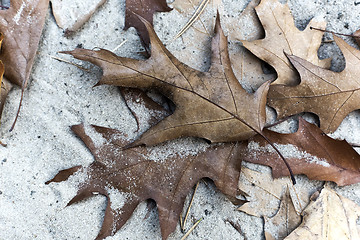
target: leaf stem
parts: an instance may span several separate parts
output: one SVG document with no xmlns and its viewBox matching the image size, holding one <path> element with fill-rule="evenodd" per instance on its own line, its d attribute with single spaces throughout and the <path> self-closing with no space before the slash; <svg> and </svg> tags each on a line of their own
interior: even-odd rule
<svg viewBox="0 0 360 240">
<path fill-rule="evenodd" d="M 292 182 L 295 186 L 296 183 L 296 180 L 295 180 L 293 172 L 285 158 L 274 144 L 263 134 L 260 135 L 271 145 L 281 158 L 287 167 L 289 171 Z"/>
<path fill-rule="evenodd" d="M 343 36 L 358 38 L 360 38 L 360 36 L 351 35 L 347 34 L 338 33 L 333 31 L 321 29 L 320 28 L 312 27 L 310 25 L 310 29 L 312 30 L 316 30 L 329 33 L 335 34 Z"/>
</svg>

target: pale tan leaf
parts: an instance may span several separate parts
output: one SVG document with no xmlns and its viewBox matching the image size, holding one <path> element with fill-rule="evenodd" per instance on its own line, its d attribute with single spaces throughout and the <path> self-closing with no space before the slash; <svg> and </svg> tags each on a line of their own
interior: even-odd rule
<svg viewBox="0 0 360 240">
<path fill-rule="evenodd" d="M 265 30 L 265 38 L 249 42 L 250 41 L 242 41 L 245 47 L 258 57 L 267 62 L 274 67 L 278 75 L 278 77 L 275 83 L 280 84 L 296 84 L 299 77 L 297 73 L 288 60 L 284 52 L 290 54 L 302 57 L 314 64 L 326 68 L 330 66 L 330 60 L 319 60 L 317 53 L 319 46 L 320 46 L 323 33 L 319 31 L 310 30 L 310 26 L 323 29 L 324 29 L 327 23 L 323 20 L 312 19 L 306 29 L 301 31 L 296 27 L 289 8 L 287 4 L 282 4 L 277 0 L 262 0 L 260 4 L 256 7 L 256 11 Z"/>
<path fill-rule="evenodd" d="M 287 186 L 289 187 L 291 197 L 297 212 L 299 213 L 306 207 L 309 202 L 309 198 L 313 192 L 321 183 L 317 182 L 300 181 L 294 186 L 289 178 L 279 178 L 274 180 L 271 175 L 271 170 L 268 168 L 261 168 L 261 171 L 252 170 L 247 167 L 243 166 L 241 170 L 239 186 L 240 190 L 248 194 L 247 200 L 249 201 L 240 207 L 239 210 L 253 216 L 261 217 L 263 216 L 272 217 L 278 210 L 281 197 Z"/>
<path fill-rule="evenodd" d="M 273 237 L 266 237 L 266 240 L 274 239 L 278 240 L 283 239 L 291 233 L 301 222 L 301 218 L 300 214 L 296 211 L 291 198 L 289 189 L 287 188 L 285 193 L 282 197 L 279 209 L 277 213 L 272 217 L 264 217 L 265 223 L 264 228 L 265 232 L 271 235 Z"/>
<path fill-rule="evenodd" d="M 360 214 L 360 206 L 348 199 L 338 194 L 333 190 L 326 186 L 324 187 L 316 201 L 310 203 L 303 213 L 303 223 L 289 235 L 285 240 L 296 240 L 300 239 L 315 240 L 355 240 L 360 239 L 358 228 L 356 222 Z"/>
</svg>

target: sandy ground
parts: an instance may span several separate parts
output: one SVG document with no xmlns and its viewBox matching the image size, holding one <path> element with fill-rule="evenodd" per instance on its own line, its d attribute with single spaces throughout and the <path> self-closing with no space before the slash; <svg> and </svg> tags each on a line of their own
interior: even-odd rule
<svg viewBox="0 0 360 240">
<path fill-rule="evenodd" d="M 0 134 L 7 147 L 0 147 L 0 239 L 92 239 L 96 237 L 101 225 L 106 203 L 105 197 L 99 196 L 69 207 L 65 207 L 68 201 L 75 195 L 77 183 L 86 177 L 80 175 L 70 178 L 67 182 L 45 185 L 46 181 L 50 179 L 60 170 L 78 165 L 88 165 L 93 161 L 93 157 L 82 142 L 70 130 L 70 126 L 81 122 L 119 129 L 129 134 L 136 130 L 136 124 L 134 120 L 120 96 L 117 88 L 109 86 L 93 87 L 101 75 L 100 70 L 90 64 L 74 60 L 56 52 L 64 50 L 71 50 L 80 44 L 85 48 L 91 49 L 97 47 L 112 50 L 125 40 L 128 41 L 114 53 L 125 57 L 142 58 L 138 52 L 143 50 L 134 28 L 123 32 L 125 7 L 125 0 L 108 0 L 82 28 L 69 38 L 64 37 L 63 30 L 58 27 L 50 10 L 48 15 L 31 77 L 31 81 L 25 93 L 22 109 L 14 132 L 8 132 L 14 118 L 20 96 L 20 88 L 15 88 L 11 91 L 5 106 Z M 264 239 L 262 218 L 250 216 L 239 211 L 210 183 L 206 185 L 201 183 L 197 192 L 186 229 L 203 216 L 203 220 L 187 239 Z M 289 0 L 296 24 L 302 30 L 312 17 L 322 15 L 327 21 L 329 30 L 350 34 L 360 27 L 360 6 L 354 1 L 343 0 L 331 1 L 305 0 Z M 170 13 L 157 14 L 154 23 L 156 31 L 167 46 L 180 60 L 195 68 L 206 71 L 209 66 L 209 56 L 210 43 L 209 38 L 202 43 L 201 49 L 194 47 L 183 48 L 190 42 L 196 42 L 194 31 L 190 30 L 180 39 L 170 42 L 187 20 L 175 10 Z M 106 239 L 161 239 L 156 207 L 149 213 L 145 202 L 140 204 L 127 224 L 114 236 Z M 344 121 L 334 136 L 359 144 L 360 140 L 360 112 L 353 112 Z M 319 54 L 322 58 L 333 57 L 332 70 L 341 70 L 345 64 L 342 55 L 332 42 L 321 47 Z M 224 19 L 227 13 L 236 19 L 249 0 L 224 0 Z M 337 191 L 360 205 L 360 184 L 344 187 L 336 187 Z M 305 185 L 314 193 L 323 183 L 316 181 L 309 181 L 305 176 L 298 176 L 299 185 Z M 57 56 L 80 64 L 91 71 L 87 72 L 69 64 L 55 60 L 50 56 Z M 293 131 L 294 122 L 289 121 L 281 126 L 282 130 Z M 178 227 L 168 239 L 180 239 L 183 235 Z M 239 223 L 244 234 L 239 233 L 227 220 Z M 269 173 L 269 168 L 247 164 L 248 167 Z M 346 39 L 350 44 L 355 45 L 350 39 Z M 326 35 L 325 39 L 331 39 L 331 35 Z"/>
</svg>

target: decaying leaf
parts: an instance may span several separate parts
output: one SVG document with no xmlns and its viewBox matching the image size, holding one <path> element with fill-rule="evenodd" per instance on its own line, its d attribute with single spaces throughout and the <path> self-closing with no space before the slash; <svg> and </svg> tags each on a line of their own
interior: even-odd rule
<svg viewBox="0 0 360 240">
<path fill-rule="evenodd" d="M 267 240 L 274 239 L 279 240 L 283 239 L 291 233 L 295 228 L 299 226 L 301 222 L 301 218 L 300 214 L 296 211 L 291 198 L 290 193 L 288 187 L 285 193 L 282 197 L 280 205 L 278 212 L 272 217 L 264 217 L 265 222 L 264 227 L 265 235 Z"/>
<path fill-rule="evenodd" d="M 336 182 L 340 186 L 356 183 L 360 182 L 360 155 L 345 141 L 335 140 L 327 136 L 316 126 L 307 122 L 301 118 L 299 120 L 299 128 L 297 132 L 290 134 L 282 134 L 274 132 L 268 130 L 264 130 L 264 135 L 268 137 L 282 153 L 288 162 L 294 174 L 304 174 L 311 179 Z M 288 176 L 289 174 L 281 159 L 278 159 L 277 153 L 260 136 L 256 136 L 249 142 L 248 149 L 244 155 L 243 160 L 259 164 L 270 166 L 272 170 L 273 177 L 277 178 L 283 176 Z"/>
<path fill-rule="evenodd" d="M 5 10 L 1 10 L 0 21 L 0 32 L 2 32 L 4 36 L 4 40 L 2 46 L 2 51 L 0 55 L 0 59 L 5 66 L 4 78 L 11 83 L 22 87 L 22 96 L 27 84 L 36 53 L 46 16 L 48 7 L 49 0 L 13 0 L 9 9 Z"/>
<path fill-rule="evenodd" d="M 241 206 L 238 210 L 253 216 L 262 217 L 271 217 L 277 212 L 281 198 L 284 193 L 286 188 L 288 187 L 290 192 L 293 203 L 297 212 L 299 213 L 309 204 L 309 198 L 316 189 L 322 185 L 322 183 L 314 181 L 310 184 L 304 181 L 299 182 L 294 186 L 289 178 L 283 178 L 273 179 L 271 175 L 270 169 L 253 170 L 245 165 L 241 169 L 239 185 L 239 189 L 246 194 L 245 194 L 247 202 Z"/>
<path fill-rule="evenodd" d="M 48 182 L 57 182 L 65 180 L 76 171 L 85 171 L 89 177 L 87 181 L 81 184 L 77 195 L 70 201 L 68 206 L 89 197 L 95 192 L 105 195 L 109 199 L 102 227 L 97 239 L 102 239 L 113 234 L 123 226 L 139 203 L 149 198 L 155 200 L 157 204 L 162 235 L 163 239 L 167 238 L 170 233 L 174 231 L 184 204 L 185 198 L 195 184 L 202 178 L 207 177 L 213 180 L 216 186 L 235 203 L 241 203 L 235 198 L 238 192 L 237 187 L 241 164 L 239 157 L 240 145 L 235 143 L 208 146 L 205 150 L 197 154 L 182 155 L 181 151 L 176 151 L 171 155 L 162 159 L 160 149 L 140 147 L 124 150 L 120 149 L 129 143 L 123 133 L 116 130 L 94 126 L 77 125 L 72 127 L 73 131 L 83 140 L 96 159 L 89 167 L 76 167 L 61 171 L 54 179 Z M 117 189 L 125 202 L 120 206 L 114 207 L 109 196 L 109 189 Z"/>
<path fill-rule="evenodd" d="M 348 199 L 338 194 L 333 190 L 326 186 L 321 192 L 317 200 L 309 204 L 302 214 L 303 216 L 303 223 L 297 228 L 285 239 L 290 240 L 307 239 L 312 240 L 335 239 L 337 240 L 360 239 L 360 234 L 356 222 L 360 214 L 360 206 Z"/>
<path fill-rule="evenodd" d="M 275 85 L 270 88 L 268 99 L 269 105 L 275 108 L 278 114 L 278 118 L 280 118 L 302 112 L 312 112 L 319 116 L 321 129 L 326 133 L 334 132 L 348 113 L 360 108 L 360 95 L 359 86 L 360 82 L 358 78 L 360 71 L 359 67 L 360 61 L 360 51 L 348 45 L 345 41 L 338 37 L 334 36 L 335 41 L 341 50 L 346 60 L 346 68 L 340 73 L 320 68 L 296 56 L 289 56 L 290 61 L 299 72 L 301 77 L 301 81 L 299 85 L 293 86 Z"/>
<path fill-rule="evenodd" d="M 296 84 L 299 77 L 287 58 L 283 52 L 301 57 L 311 62 L 316 65 L 327 68 L 330 67 L 330 63 L 329 59 L 325 60 L 319 60 L 317 53 L 319 46 L 320 46 L 323 33 L 319 31 L 310 30 L 310 26 L 323 29 L 326 25 L 324 20 L 319 21 L 314 19 L 310 21 L 307 28 L 302 31 L 296 28 L 289 8 L 287 4 L 282 4 L 277 0 L 262 0 L 260 4 L 256 7 L 256 11 L 265 30 L 265 38 L 251 42 L 247 41 L 242 41 L 245 47 L 258 57 L 274 67 L 278 75 L 278 77 L 275 83 L 280 84 Z"/>
<path fill-rule="evenodd" d="M 98 84 L 107 84 L 124 87 L 155 88 L 175 103 L 176 108 L 174 113 L 147 131 L 130 146 L 143 145 L 153 145 L 173 139 L 186 136 L 205 138 L 213 142 L 227 142 L 244 140 L 255 134 L 261 132 L 265 122 L 265 108 L 268 83 L 263 84 L 254 94 L 248 94 L 241 86 L 232 71 L 227 49 L 227 40 L 222 31 L 218 17 L 212 44 L 212 64 L 209 72 L 202 72 L 195 70 L 180 62 L 166 49 L 157 36 L 149 22 L 142 19 L 149 32 L 151 43 L 151 57 L 144 61 L 119 57 L 106 50 L 92 51 L 94 50 L 77 49 L 68 53 L 79 59 L 89 61 L 103 68 L 103 76 Z"/>
<path fill-rule="evenodd" d="M 166 0 L 126 0 L 125 23 L 125 30 L 129 28 L 129 27 L 133 27 L 137 30 L 140 37 L 145 47 L 149 47 L 150 40 L 148 32 L 143 22 L 139 19 L 137 15 L 138 15 L 146 19 L 151 25 L 153 21 L 153 14 L 156 12 L 167 12 L 173 10 L 167 6 Z"/>
<path fill-rule="evenodd" d="M 50 0 L 52 7 L 53 14 L 58 26 L 65 30 L 65 33 L 68 34 L 77 30 L 86 22 L 87 22 L 97 9 L 107 1 L 105 0 L 89 0 L 85 1 L 63 0 Z"/>
</svg>

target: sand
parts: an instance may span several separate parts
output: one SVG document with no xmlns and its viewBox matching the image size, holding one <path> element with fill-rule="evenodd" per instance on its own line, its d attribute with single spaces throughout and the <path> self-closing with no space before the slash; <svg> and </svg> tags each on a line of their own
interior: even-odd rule
<svg viewBox="0 0 360 240">
<path fill-rule="evenodd" d="M 78 183 L 87 177 L 83 174 L 79 174 L 62 183 L 44 184 L 60 170 L 78 165 L 89 165 L 94 159 L 83 143 L 71 131 L 69 126 L 81 123 L 92 124 L 118 129 L 128 134 L 133 134 L 136 129 L 136 123 L 120 96 L 117 88 L 110 86 L 93 87 L 101 76 L 101 71 L 89 63 L 78 61 L 57 52 L 72 49 L 79 45 L 90 49 L 97 47 L 112 50 L 126 40 L 124 44 L 115 51 L 117 55 L 140 59 L 143 48 L 134 29 L 123 31 L 125 10 L 125 0 L 108 0 L 81 29 L 67 39 L 62 29 L 57 26 L 50 7 L 31 77 L 31 81 L 25 93 L 22 109 L 14 132 L 8 132 L 15 116 L 20 96 L 20 89 L 16 86 L 10 93 L 4 109 L 0 133 L 1 139 L 9 146 L 0 148 L 0 239 L 41 239 L 94 239 L 100 229 L 106 204 L 106 198 L 99 195 L 70 207 L 65 207 L 67 203 L 76 193 Z M 204 218 L 187 239 L 264 239 L 262 218 L 250 216 L 237 210 L 233 204 L 211 184 L 200 183 L 187 225 L 188 230 L 197 219 Z M 328 23 L 327 30 L 350 34 L 360 27 L 360 6 L 354 1 L 343 0 L 331 1 L 305 0 L 306 1 L 288 0 L 289 4 L 294 16 L 297 27 L 303 29 L 312 17 L 324 17 Z M 170 42 L 188 19 L 175 10 L 170 13 L 156 13 L 154 24 L 156 31 L 174 55 L 196 69 L 207 70 L 210 62 L 210 37 L 201 42 L 201 47 L 184 45 L 197 41 L 193 37 L 196 31 L 190 30 L 177 40 Z M 112 237 L 106 239 L 161 239 L 157 212 L 155 207 L 148 213 L 147 202 L 140 204 L 127 224 Z M 333 136 L 354 143 L 360 144 L 360 114 L 356 110 L 346 118 Z M 332 69 L 338 71 L 344 68 L 345 62 L 339 50 L 334 43 L 326 43 L 319 49 L 319 56 L 323 58 L 333 57 Z M 236 19 L 249 0 L 223 0 L 223 15 L 227 14 Z M 337 191 L 360 205 L 360 184 L 343 187 L 332 185 Z M 289 132 L 296 130 L 296 121 L 289 120 L 276 129 L 280 131 Z M 308 184 L 313 192 L 319 189 L 322 183 L 314 183 L 302 175 L 296 178 L 303 184 Z M 56 60 L 52 56 L 59 57 L 78 64 L 90 71 L 84 71 L 70 64 Z M 180 239 L 183 235 L 178 227 L 168 239 Z M 270 173 L 268 168 L 248 164 L 248 167 Z M 193 151 L 198 147 L 189 148 L 186 141 L 179 141 L 187 151 Z M 241 234 L 229 222 L 237 223 L 241 228 Z M 332 39 L 331 35 L 325 34 L 324 40 Z M 351 39 L 345 38 L 348 43 L 355 46 Z M 121 199 L 116 205 L 121 206 Z"/>
</svg>

